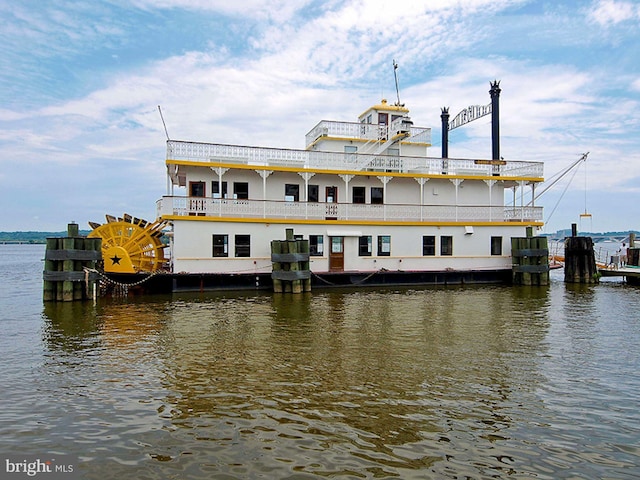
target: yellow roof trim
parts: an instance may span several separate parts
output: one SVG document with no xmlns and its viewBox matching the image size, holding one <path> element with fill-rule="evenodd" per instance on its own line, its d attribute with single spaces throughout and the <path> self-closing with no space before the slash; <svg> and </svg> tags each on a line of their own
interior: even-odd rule
<svg viewBox="0 0 640 480">
<path fill-rule="evenodd" d="M 409 109 L 403 106 L 394 105 L 388 104 L 386 99 L 382 99 L 381 103 L 370 107 L 360 114 L 358 118 L 362 117 L 370 111 L 373 110 L 379 111 L 408 113 Z"/>
<path fill-rule="evenodd" d="M 176 160 L 166 160 L 166 164 L 199 167 L 218 167 L 243 170 L 262 170 L 297 173 L 300 172 L 307 172 L 319 174 L 341 175 L 346 174 L 360 176 L 380 176 L 404 178 L 427 178 L 477 180 L 495 180 L 514 181 L 543 182 L 545 178 L 539 177 L 506 177 L 487 175 L 483 176 L 477 175 L 463 175 L 432 173 L 415 173 L 387 172 L 368 170 L 315 169 L 313 168 L 303 168 L 269 165 L 252 165 L 232 163 L 216 162 L 207 162 Z"/>
</svg>

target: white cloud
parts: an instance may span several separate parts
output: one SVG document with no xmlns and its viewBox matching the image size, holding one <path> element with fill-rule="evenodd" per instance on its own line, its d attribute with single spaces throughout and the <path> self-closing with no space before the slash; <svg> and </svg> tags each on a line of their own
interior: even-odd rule
<svg viewBox="0 0 640 480">
<path fill-rule="evenodd" d="M 628 1 L 608 0 L 597 0 L 591 7 L 588 12 L 589 18 L 594 22 L 604 26 L 616 25 L 629 20 L 634 21 L 640 20 L 640 7 L 637 3 Z"/>
</svg>

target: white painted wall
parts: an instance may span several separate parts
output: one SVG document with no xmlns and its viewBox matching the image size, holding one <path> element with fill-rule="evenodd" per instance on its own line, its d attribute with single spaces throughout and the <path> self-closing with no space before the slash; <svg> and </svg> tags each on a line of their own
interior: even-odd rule
<svg viewBox="0 0 640 480">
<path fill-rule="evenodd" d="M 323 235 L 325 248 L 324 256 L 311 258 L 311 270 L 318 272 L 328 271 L 329 233 L 336 232 L 344 233 L 345 270 L 373 271 L 382 268 L 393 270 L 414 270 L 437 271 L 447 268 L 462 270 L 489 268 L 510 268 L 510 238 L 525 236 L 526 226 L 507 226 L 473 227 L 473 234 L 465 234 L 465 226 L 439 227 L 366 226 L 357 226 L 322 224 L 313 225 L 303 224 L 292 226 L 277 224 L 247 223 L 183 220 L 174 222 L 174 248 L 172 255 L 175 272 L 193 272 L 200 273 L 229 272 L 242 273 L 271 271 L 270 240 L 284 240 L 286 227 L 294 227 L 294 233 L 308 239 L 309 235 Z M 247 234 L 251 236 L 251 258 L 234 258 L 234 234 Z M 229 258 L 213 258 L 212 234 L 229 234 Z M 372 236 L 372 255 L 367 257 L 358 256 L 358 238 L 360 234 Z M 436 235 L 436 256 L 422 256 L 422 239 L 423 235 Z M 377 239 L 379 235 L 391 235 L 391 256 L 377 256 Z M 453 236 L 453 256 L 440 256 L 440 238 L 443 234 Z M 503 256 L 491 256 L 491 236 L 503 236 Z"/>
</svg>

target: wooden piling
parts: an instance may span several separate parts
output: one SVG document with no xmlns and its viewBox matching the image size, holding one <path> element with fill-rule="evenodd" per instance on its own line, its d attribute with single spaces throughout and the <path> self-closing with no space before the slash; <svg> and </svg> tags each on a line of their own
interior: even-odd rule
<svg viewBox="0 0 640 480">
<path fill-rule="evenodd" d="M 271 241 L 272 265 L 272 275 L 273 289 L 274 293 L 282 293 L 283 291 L 282 280 L 280 280 L 280 272 L 282 269 L 281 263 L 277 260 L 282 252 L 281 246 L 283 242 L 276 240 Z"/>
<path fill-rule="evenodd" d="M 630 232 L 629 237 L 629 247 L 627 251 L 627 266 L 633 266 L 637 267 L 640 266 L 640 248 L 637 248 L 635 244 L 636 236 L 635 232 Z"/>
<path fill-rule="evenodd" d="M 275 293 L 300 293 L 311 290 L 311 286 L 309 264 L 309 240 L 295 240 L 293 229 L 286 229 L 286 236 L 284 241 L 275 240 L 271 242 L 272 273 L 273 287 Z"/>
<path fill-rule="evenodd" d="M 584 283 L 591 284 L 599 282 L 599 275 L 595 260 L 595 255 L 592 238 L 590 237 L 578 237 L 575 223 L 572 226 L 572 236 L 565 238 L 565 250 L 564 279 L 565 283 Z"/>
<path fill-rule="evenodd" d="M 300 261 L 299 265 L 303 272 L 310 272 L 305 278 L 301 280 L 302 284 L 302 288 L 304 292 L 311 292 L 310 262 L 310 255 L 309 240 L 304 240 L 299 242 L 299 250 L 305 260 Z"/>
<path fill-rule="evenodd" d="M 46 245 L 45 260 L 43 276 L 43 301 L 66 301 L 81 300 L 92 298 L 99 279 L 99 275 L 96 270 L 97 265 L 102 259 L 101 239 L 80 237 L 77 223 L 68 224 L 67 237 L 63 238 L 47 238 Z"/>
<path fill-rule="evenodd" d="M 56 291 L 57 286 L 56 282 L 47 279 L 45 274 L 43 282 L 43 301 L 52 301 L 56 299 L 57 292 Z M 44 272 L 53 272 L 57 270 L 57 263 L 45 255 L 44 268 Z M 58 238 L 46 238 L 46 252 L 58 250 Z"/>
<path fill-rule="evenodd" d="M 293 229 L 286 229 L 286 236 L 288 247 L 288 253 L 293 254 L 298 254 L 298 244 L 294 237 Z M 302 280 L 298 278 L 291 281 L 291 288 L 293 293 L 302 293 Z M 294 261 L 290 263 L 290 272 L 296 272 L 300 271 L 299 261 Z"/>
<path fill-rule="evenodd" d="M 512 253 L 512 282 L 516 285 L 549 285 L 549 254 L 547 237 L 534 237 L 532 228 L 528 227 L 526 232 L 528 237 L 514 237 L 511 239 Z"/>
</svg>

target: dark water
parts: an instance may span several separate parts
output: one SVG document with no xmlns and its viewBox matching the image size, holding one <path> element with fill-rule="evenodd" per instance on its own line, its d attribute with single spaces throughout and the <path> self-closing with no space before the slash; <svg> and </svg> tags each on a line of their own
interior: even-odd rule
<svg viewBox="0 0 640 480">
<path fill-rule="evenodd" d="M 640 289 L 612 280 L 596 286 L 565 286 L 560 270 L 549 288 L 495 286 L 314 292 L 310 295 L 230 294 L 163 296 L 69 304 L 42 304 L 43 246 L 0 246 L 0 353 L 0 454 L 78 454 L 81 479 L 229 479 L 402 478 L 628 479 L 640 477 Z"/>
</svg>

